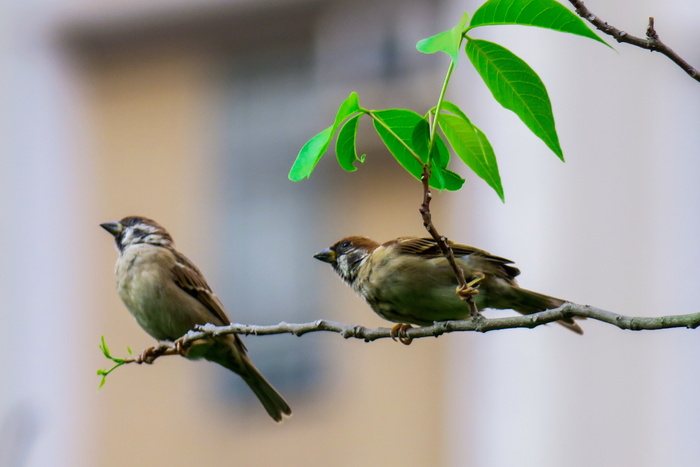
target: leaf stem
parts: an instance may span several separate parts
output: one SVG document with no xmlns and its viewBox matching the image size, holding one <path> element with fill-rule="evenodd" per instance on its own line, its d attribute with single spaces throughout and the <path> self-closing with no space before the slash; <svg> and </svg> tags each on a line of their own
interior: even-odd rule
<svg viewBox="0 0 700 467">
<path fill-rule="evenodd" d="M 430 156 L 434 143 L 438 120 L 449 82 L 455 67 L 455 63 L 452 59 L 447 70 L 441 91 L 436 105 L 433 119 L 431 123 L 428 152 L 428 163 L 430 163 Z M 461 46 L 461 40 L 460 42 L 460 48 Z"/>
</svg>

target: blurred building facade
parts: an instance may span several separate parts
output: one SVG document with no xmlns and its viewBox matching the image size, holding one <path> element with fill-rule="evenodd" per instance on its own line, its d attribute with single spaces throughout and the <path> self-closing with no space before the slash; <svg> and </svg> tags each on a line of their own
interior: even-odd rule
<svg viewBox="0 0 700 467">
<path fill-rule="evenodd" d="M 8 465 L 107 466 L 138 465 L 576 465 L 693 465 L 692 442 L 697 432 L 698 365 L 690 357 L 699 346 L 689 330 L 639 335 L 587 322 L 581 339 L 557 328 L 423 339 L 406 348 L 391 342 L 361 343 L 321 334 L 246 338 L 253 360 L 291 403 L 296 415 L 279 427 L 272 423 L 236 378 L 211 364 L 164 358 L 151 367 L 120 367 L 98 393 L 95 370 L 108 365 L 96 348 L 102 334 L 116 355 L 152 344 L 120 304 L 113 287 L 114 250 L 98 223 L 136 214 L 153 217 L 173 231 L 178 247 L 199 265 L 237 322 L 260 324 L 325 318 L 371 326 L 384 325 L 313 253 L 347 234 L 365 234 L 381 240 L 421 232 L 419 185 L 399 171 L 366 126 L 361 151 L 368 154 L 368 163 L 353 174 L 342 172 L 329 154 L 310 180 L 294 184 L 285 177 L 298 150 L 308 138 L 329 124 L 340 101 L 354 90 L 368 108 L 404 107 L 426 112 L 439 92 L 446 60 L 416 53 L 414 42 L 451 26 L 464 10 L 474 11 L 480 2 L 424 1 L 204 1 L 103 2 L 83 1 L 3 5 L 6 109 L 0 168 L 3 258 L 0 310 L 7 335 L 0 342 L 2 373 L 8 383 L 0 386 L 0 459 Z M 438 194 L 433 205 L 437 224 L 450 237 L 516 260 L 526 287 L 631 315 L 683 313 L 697 292 L 686 266 L 699 253 L 694 243 L 697 159 L 699 113 L 694 83 L 662 58 L 619 46 L 619 55 L 579 38 L 552 39 L 554 32 L 486 30 L 484 37 L 502 42 L 531 63 L 548 86 L 568 164 L 562 164 L 497 105 L 469 72 L 456 76 L 450 98 L 472 111 L 498 152 L 508 203 L 503 205 L 473 176 L 459 194 Z M 692 15 L 680 1 L 663 4 L 664 40 L 693 61 Z M 644 25 L 652 3 L 615 1 L 594 7 L 611 24 Z M 629 79 L 610 79 L 614 69 Z"/>
</svg>

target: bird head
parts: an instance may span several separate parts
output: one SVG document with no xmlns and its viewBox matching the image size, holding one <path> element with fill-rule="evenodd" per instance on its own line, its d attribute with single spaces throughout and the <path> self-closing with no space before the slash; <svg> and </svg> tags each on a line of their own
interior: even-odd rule
<svg viewBox="0 0 700 467">
<path fill-rule="evenodd" d="M 114 236 L 117 249 L 121 252 L 126 248 L 133 245 L 142 244 L 148 244 L 165 247 L 173 247 L 173 239 L 166 229 L 156 222 L 148 218 L 135 216 L 128 216 L 117 222 L 110 222 L 99 225 Z"/>
<path fill-rule="evenodd" d="M 329 263 L 340 276 L 340 277 L 351 285 L 354 281 L 360 266 L 364 261 L 380 244 L 371 239 L 361 236 L 350 236 L 340 240 L 328 248 L 320 251 L 313 256 L 320 261 Z"/>
</svg>

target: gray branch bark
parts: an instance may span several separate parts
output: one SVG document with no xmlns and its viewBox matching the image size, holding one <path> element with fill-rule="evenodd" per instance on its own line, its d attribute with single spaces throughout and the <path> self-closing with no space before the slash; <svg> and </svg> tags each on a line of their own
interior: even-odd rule
<svg viewBox="0 0 700 467">
<path fill-rule="evenodd" d="M 700 324 L 700 313 L 654 317 L 631 317 L 589 306 L 570 303 L 566 303 L 560 307 L 530 315 L 499 318 L 486 318 L 480 315 L 464 320 L 437 322 L 429 326 L 408 329 L 405 336 L 412 340 L 428 337 L 438 337 L 446 333 L 459 332 L 479 332 L 483 333 L 502 329 L 533 328 L 567 318 L 586 318 L 610 324 L 624 330 L 638 331 L 677 328 L 696 329 Z M 391 328 L 369 328 L 320 319 L 312 322 L 304 323 L 290 323 L 282 322 L 276 325 L 249 325 L 236 323 L 226 326 L 203 325 L 191 331 L 174 343 L 170 344 L 164 343 L 157 347 L 155 354 L 151 353 L 150 358 L 145 361 L 138 357 L 122 360 L 123 363 L 151 363 L 160 356 L 178 354 L 196 341 L 227 334 L 254 335 L 258 336 L 282 334 L 292 334 L 298 336 L 315 332 L 334 332 L 346 339 L 354 338 L 370 342 L 381 339 L 392 338 Z"/>
<path fill-rule="evenodd" d="M 594 14 L 588 9 L 582 0 L 568 0 L 575 8 L 578 15 L 589 22 L 602 32 L 614 38 L 617 42 L 630 44 L 645 49 L 661 53 L 667 57 L 686 72 L 689 76 L 697 81 L 700 81 L 700 72 L 671 48 L 661 41 L 654 25 L 654 18 L 650 16 L 645 38 L 634 36 L 611 25 Z"/>
<path fill-rule="evenodd" d="M 607 323 L 622 329 L 635 331 L 665 329 L 678 327 L 694 329 L 700 326 L 700 313 L 657 317 L 629 317 L 590 306 L 567 303 L 558 308 L 530 315 L 499 318 L 486 318 L 481 315 L 464 320 L 437 322 L 432 325 L 407 330 L 406 335 L 413 339 L 428 337 L 437 337 L 445 333 L 471 331 L 484 333 L 497 330 L 519 328 L 533 328 L 570 317 L 587 318 Z M 190 332 L 186 337 L 192 341 L 210 336 L 232 333 L 251 335 L 291 334 L 299 336 L 313 332 L 336 332 L 346 339 L 355 338 L 368 342 L 391 337 L 390 328 L 378 328 L 374 329 L 324 320 L 318 320 L 310 323 L 293 324 L 283 322 L 277 325 L 263 326 L 236 324 L 220 327 L 210 325 L 202 326 L 199 330 Z"/>
</svg>

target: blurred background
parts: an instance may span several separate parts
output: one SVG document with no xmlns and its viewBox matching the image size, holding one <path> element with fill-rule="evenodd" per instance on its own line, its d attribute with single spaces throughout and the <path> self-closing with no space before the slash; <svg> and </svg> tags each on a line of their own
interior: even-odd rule
<svg viewBox="0 0 700 467">
<path fill-rule="evenodd" d="M 311 256 L 345 235 L 364 234 L 379 240 L 424 232 L 419 215 L 420 187 L 392 161 L 368 127 L 360 128 L 368 163 L 353 174 L 344 173 L 329 154 L 309 181 L 290 183 L 286 174 L 303 142 L 330 124 L 339 102 L 354 90 L 367 108 L 404 107 L 423 113 L 435 103 L 447 64 L 446 57 L 417 54 L 415 41 L 454 26 L 463 11 L 475 11 L 481 1 L 429 0 L 252 0 L 43 1 L 0 4 L 1 131 L 0 136 L 0 317 L 0 466 L 268 465 L 349 466 L 686 466 L 697 465 L 695 444 L 700 430 L 700 342 L 696 331 L 678 330 L 632 333 L 590 320 L 582 338 L 555 326 L 423 339 L 408 347 L 389 341 L 365 343 L 324 334 L 246 338 L 252 359 L 293 406 L 294 417 L 276 426 L 237 378 L 213 364 L 166 357 L 152 366 L 120 367 L 98 393 L 96 370 L 109 366 L 97 347 L 102 334 L 116 356 L 153 344 L 131 318 L 114 291 L 114 241 L 98 224 L 135 214 L 155 218 L 173 233 L 179 249 L 199 265 L 236 322 L 262 324 L 329 319 L 368 326 L 387 326 L 326 266 Z M 448 98 L 459 103 L 489 137 L 497 153 L 507 201 L 504 205 L 484 183 L 457 165 L 468 180 L 463 191 L 436 195 L 433 205 L 435 224 L 449 238 L 513 259 L 522 270 L 521 286 L 624 314 L 650 316 L 696 312 L 700 296 L 698 281 L 700 102 L 699 85 L 664 57 L 620 44 L 615 52 L 591 40 L 532 28 L 482 28 L 473 34 L 508 46 L 535 69 L 548 87 L 567 164 L 562 163 L 512 115 L 498 106 L 469 66 L 458 67 Z M 700 11 L 692 1 L 589 1 L 588 7 L 610 23 L 642 37 L 650 14 L 662 39 L 693 64 L 700 65 Z"/>
</svg>

